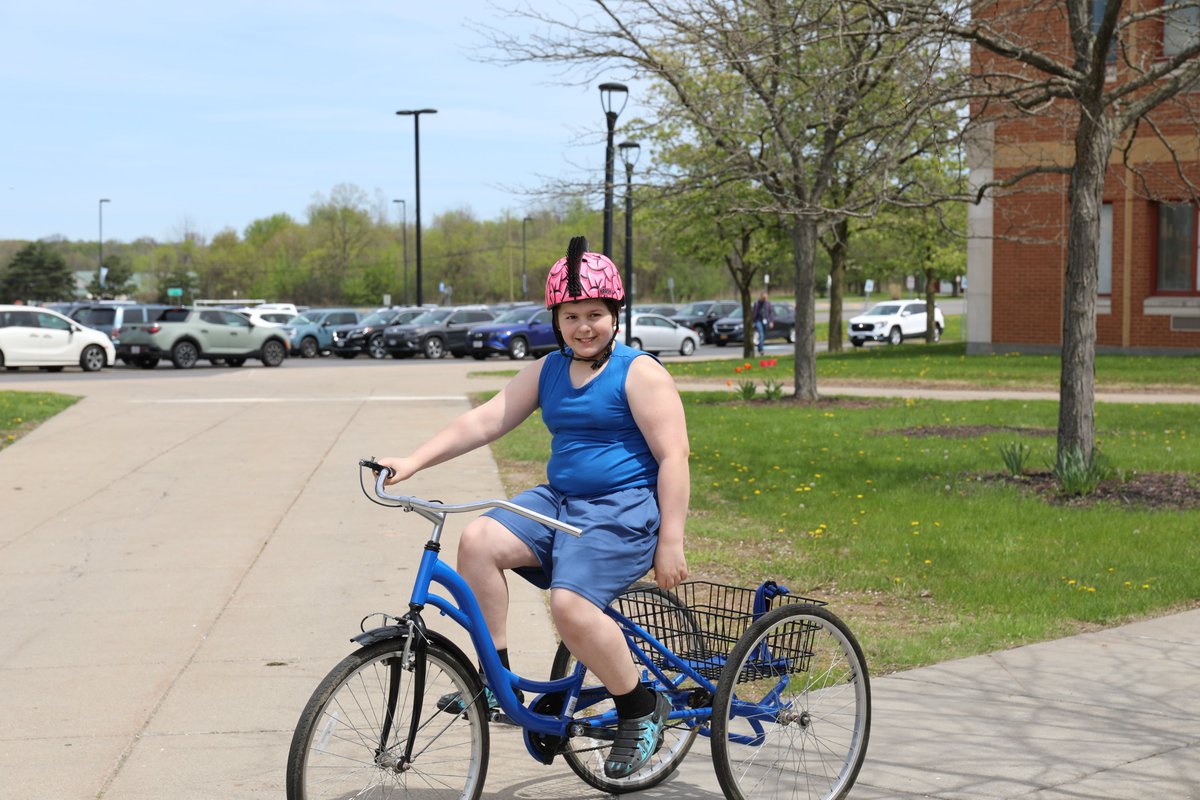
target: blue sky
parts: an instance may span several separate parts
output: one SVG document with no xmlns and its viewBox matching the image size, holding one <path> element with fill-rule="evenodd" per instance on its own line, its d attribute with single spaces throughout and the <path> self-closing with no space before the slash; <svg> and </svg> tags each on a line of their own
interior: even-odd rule
<svg viewBox="0 0 1200 800">
<path fill-rule="evenodd" d="M 255 219 L 283 212 L 303 221 L 308 204 L 340 183 L 355 184 L 399 220 L 395 198 L 404 198 L 410 223 L 415 215 L 412 117 L 395 117 L 396 109 L 437 108 L 439 113 L 420 117 L 422 221 L 449 210 L 469 207 L 482 220 L 522 214 L 536 203 L 520 191 L 541 186 L 546 178 L 601 179 L 604 123 L 597 86 L 564 85 L 551 66 L 502 67 L 471 60 L 481 38 L 465 26 L 468 20 L 510 25 L 485 0 L 449 0 L 442 2 L 355 0 L 209 0 L 200 4 L 137 0 L 7 2 L 0 16 L 5 42 L 0 54 L 0 239 L 35 239 L 55 235 L 94 241 L 99 233 L 99 198 L 110 198 L 103 211 L 104 239 L 126 241 L 146 236 L 165 242 L 191 230 L 209 237 L 228 227 L 240 232 Z"/>
</svg>

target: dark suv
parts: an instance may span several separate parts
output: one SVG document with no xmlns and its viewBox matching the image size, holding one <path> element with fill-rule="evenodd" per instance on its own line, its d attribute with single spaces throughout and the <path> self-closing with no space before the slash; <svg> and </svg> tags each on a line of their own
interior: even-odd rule
<svg viewBox="0 0 1200 800">
<path fill-rule="evenodd" d="M 495 320 L 493 312 L 482 306 L 430 309 L 408 323 L 389 327 L 385 332 L 385 349 L 396 358 L 410 357 L 422 352 L 427 359 L 441 359 L 448 352 L 459 358 L 465 357 L 469 349 L 467 335 L 471 328 Z"/>
<path fill-rule="evenodd" d="M 82 325 L 102 332 L 109 336 L 120 355 L 119 347 L 122 326 L 138 324 L 156 320 L 160 314 L 170 306 L 157 304 L 115 303 L 98 302 L 81 305 L 71 312 L 71 317 Z M 119 355 L 120 360 L 125 361 L 124 357 Z"/>
<path fill-rule="evenodd" d="M 385 328 L 408 321 L 421 314 L 421 309 L 408 307 L 394 307 L 375 311 L 355 323 L 332 327 L 331 353 L 343 358 L 353 358 L 363 352 L 373 359 L 383 359 L 387 354 L 385 347 Z"/>
<path fill-rule="evenodd" d="M 790 343 L 795 343 L 795 306 L 789 302 L 781 301 L 772 303 L 774 322 L 766 331 L 766 339 L 783 339 Z M 719 347 L 723 347 L 730 343 L 741 343 L 744 338 L 743 320 L 740 307 L 737 311 L 717 321 L 713 328 L 713 342 Z M 753 331 L 754 345 L 757 346 L 757 331 Z"/>
<path fill-rule="evenodd" d="M 720 319 L 736 312 L 740 311 L 740 303 L 733 301 L 723 301 L 708 300 L 693 302 L 682 308 L 675 314 L 670 317 L 674 322 L 696 331 L 700 344 L 705 344 L 713 341 L 713 329 L 716 322 Z"/>
</svg>

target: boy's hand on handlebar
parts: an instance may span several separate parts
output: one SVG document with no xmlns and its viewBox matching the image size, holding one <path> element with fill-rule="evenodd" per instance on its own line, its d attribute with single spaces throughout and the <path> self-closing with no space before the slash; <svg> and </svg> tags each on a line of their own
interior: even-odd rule
<svg viewBox="0 0 1200 800">
<path fill-rule="evenodd" d="M 382 458 L 376 459 L 376 463 L 386 468 L 391 472 L 384 482 L 384 486 L 390 486 L 400 482 L 409 478 L 414 474 L 416 470 L 412 468 L 407 458 Z"/>
</svg>

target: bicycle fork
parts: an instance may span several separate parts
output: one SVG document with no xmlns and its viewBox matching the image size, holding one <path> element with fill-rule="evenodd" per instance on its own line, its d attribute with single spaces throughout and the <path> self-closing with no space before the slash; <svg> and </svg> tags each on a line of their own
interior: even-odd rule
<svg viewBox="0 0 1200 800">
<path fill-rule="evenodd" d="M 423 621 L 420 617 L 409 614 L 405 618 L 408 630 L 402 655 L 398 663 L 393 663 L 389 671 L 388 691 L 383 723 L 381 727 L 379 744 L 376 750 L 375 759 L 380 766 L 401 773 L 411 769 L 413 752 L 416 736 L 420 727 L 422 699 L 424 695 L 427 663 L 425 630 Z M 398 758 L 390 755 L 388 744 L 399 704 L 402 673 L 410 669 L 413 674 L 412 708 L 408 732 L 403 752 Z"/>
</svg>

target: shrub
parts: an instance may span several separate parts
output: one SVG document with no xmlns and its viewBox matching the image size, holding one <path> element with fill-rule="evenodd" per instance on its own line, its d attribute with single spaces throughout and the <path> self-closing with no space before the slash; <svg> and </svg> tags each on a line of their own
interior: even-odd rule
<svg viewBox="0 0 1200 800">
<path fill-rule="evenodd" d="M 1093 493 L 1100 482 L 1112 476 L 1114 471 L 1108 460 L 1098 450 L 1094 450 L 1088 458 L 1080 447 L 1067 449 L 1053 471 L 1059 483 L 1059 493 L 1063 496 L 1084 496 Z"/>
<path fill-rule="evenodd" d="M 1029 445 L 1015 442 L 999 444 L 999 450 L 1008 473 L 1013 477 L 1021 477 L 1032 450 Z"/>
</svg>

